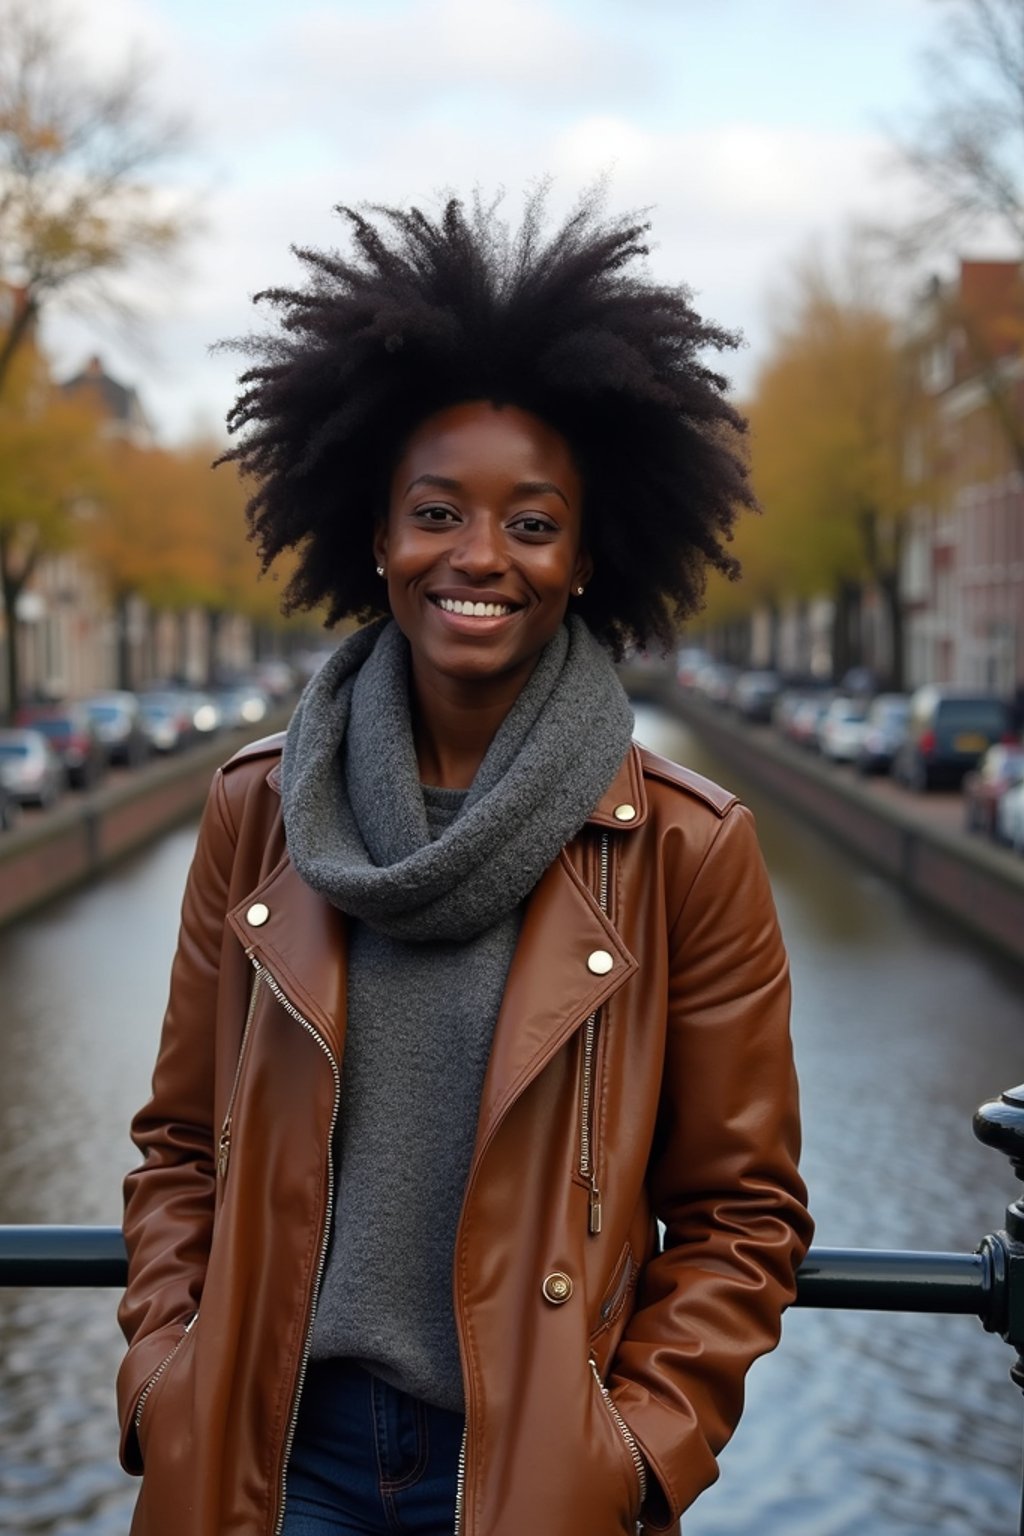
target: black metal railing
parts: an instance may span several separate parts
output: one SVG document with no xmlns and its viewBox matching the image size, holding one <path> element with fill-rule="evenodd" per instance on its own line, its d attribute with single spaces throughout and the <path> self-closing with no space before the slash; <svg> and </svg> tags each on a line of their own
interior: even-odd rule
<svg viewBox="0 0 1024 1536">
<path fill-rule="evenodd" d="M 977 1316 L 987 1331 L 999 1334 L 1017 1354 L 1009 1372 L 1013 1382 L 1024 1392 L 1024 1193 L 1007 1207 L 1005 1227 L 982 1238 L 973 1254 L 812 1247 L 798 1273 L 796 1306 L 832 1309 L 867 1310 Z M 112 1226 L 0 1226 L 0 1287 L 121 1287 L 126 1281 L 127 1262 L 122 1233 Z M 1009 1156 L 1017 1179 L 1024 1180 L 1024 1088 L 1023 1084 L 981 1107 L 974 1116 L 974 1131 L 979 1140 Z M 1022 1502 L 1018 1536 L 1024 1536 L 1024 1506 Z"/>
</svg>

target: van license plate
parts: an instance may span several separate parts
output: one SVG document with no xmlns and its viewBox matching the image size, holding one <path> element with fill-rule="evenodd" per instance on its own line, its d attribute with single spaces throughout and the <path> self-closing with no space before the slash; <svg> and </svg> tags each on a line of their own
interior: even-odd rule
<svg viewBox="0 0 1024 1536">
<path fill-rule="evenodd" d="M 987 737 L 976 733 L 965 733 L 957 735 L 954 739 L 954 749 L 959 753 L 983 752 L 989 744 Z"/>
</svg>

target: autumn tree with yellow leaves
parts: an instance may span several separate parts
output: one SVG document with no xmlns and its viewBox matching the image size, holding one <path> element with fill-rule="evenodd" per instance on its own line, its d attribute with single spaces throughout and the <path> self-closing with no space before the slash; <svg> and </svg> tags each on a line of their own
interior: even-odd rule
<svg viewBox="0 0 1024 1536">
<path fill-rule="evenodd" d="M 915 350 L 873 291 L 867 270 L 853 257 L 839 276 L 813 260 L 796 269 L 772 346 L 759 373 L 750 407 L 753 481 L 764 510 L 763 521 L 748 520 L 737 539 L 737 552 L 745 564 L 747 600 L 770 604 L 827 592 L 835 598 L 837 620 L 835 663 L 838 671 L 859 659 L 847 646 L 848 621 L 865 584 L 873 584 L 883 599 L 889 625 L 891 682 L 901 685 L 902 655 L 901 555 L 908 517 L 921 487 L 911 476 L 906 445 L 928 404 L 919 385 Z"/>
<path fill-rule="evenodd" d="M 207 616 L 208 676 L 216 670 L 219 632 L 228 615 L 242 615 L 261 628 L 282 626 L 279 583 L 260 575 L 258 557 L 247 535 L 245 508 L 248 493 L 233 464 L 211 468 L 223 445 L 204 440 L 175 449 L 139 445 L 116 438 L 103 445 L 99 490 L 80 529 L 83 549 L 98 568 L 112 596 L 123 641 L 119 661 L 120 684 L 133 687 L 140 681 L 131 675 L 127 615 L 132 599 L 141 599 L 152 619 L 159 613 L 174 613 L 183 625 L 190 611 L 200 609 Z"/>
<path fill-rule="evenodd" d="M 5 660 L 8 706 L 13 715 L 19 701 L 18 602 L 42 559 L 77 542 L 80 516 L 98 472 L 96 417 L 86 401 L 66 399 L 53 385 L 43 355 L 33 346 L 24 346 L 11 364 L 6 388 L 0 396 L 0 596 L 7 637 Z"/>
<path fill-rule="evenodd" d="M 16 289 L 17 299 L 0 319 L 0 394 L 18 349 L 32 336 L 41 313 L 56 299 L 74 300 L 80 309 L 125 308 L 116 281 L 124 274 L 154 260 L 162 263 L 177 249 L 187 229 L 181 211 L 171 211 L 153 179 L 156 168 L 183 143 L 183 125 L 160 112 L 152 100 L 143 63 L 132 56 L 100 77 L 83 68 L 67 18 L 50 0 L 0 0 L 0 281 Z"/>
</svg>

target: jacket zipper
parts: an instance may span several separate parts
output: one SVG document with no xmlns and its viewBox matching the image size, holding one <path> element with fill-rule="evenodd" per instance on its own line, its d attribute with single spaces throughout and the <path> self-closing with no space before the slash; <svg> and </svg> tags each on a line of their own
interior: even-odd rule
<svg viewBox="0 0 1024 1536">
<path fill-rule="evenodd" d="M 137 1403 L 133 1421 L 136 1432 L 138 1432 L 146 1402 L 160 1379 L 168 1368 L 185 1341 L 195 1324 L 199 1315 L 197 1311 L 185 1326 L 184 1332 L 150 1378 L 142 1392 Z"/>
<path fill-rule="evenodd" d="M 462 1536 L 466 1470 L 467 1445 L 468 1437 L 468 1420 L 463 1430 L 457 1467 L 457 1480 L 454 1529 L 453 1536 Z"/>
<path fill-rule="evenodd" d="M 260 963 L 251 951 L 247 951 L 259 981 L 263 981 L 283 1008 L 314 1040 L 328 1059 L 334 1079 L 334 1098 L 328 1138 L 327 1165 L 328 1180 L 327 1195 L 313 1295 L 298 1376 L 284 1448 L 281 1472 L 279 1508 L 273 1536 L 279 1536 L 284 1524 L 287 1469 L 294 1438 L 301 1395 L 308 1367 L 317 1300 L 325 1266 L 333 1207 L 334 1189 L 333 1141 L 340 1100 L 341 1077 L 337 1059 L 317 1029 L 296 1008 L 267 968 Z"/>
<path fill-rule="evenodd" d="M 591 1235 L 600 1234 L 602 1225 L 602 1206 L 600 1189 L 598 1184 L 593 1129 L 595 1109 L 593 1098 L 593 1081 L 599 1010 L 595 1010 L 588 1018 L 584 1028 L 582 1070 L 579 1154 L 579 1176 L 589 1184 L 588 1229 Z M 609 838 L 607 832 L 602 832 L 600 847 L 599 900 L 602 912 L 608 916 L 609 859 Z"/>
<path fill-rule="evenodd" d="M 222 1181 L 226 1179 L 230 1156 L 232 1116 L 238 1090 L 247 1043 L 255 1011 L 257 999 L 262 978 L 258 972 L 253 984 L 231 1090 L 218 1141 L 217 1174 Z"/>
<path fill-rule="evenodd" d="M 595 1010 L 587 1019 L 584 1030 L 579 1157 L 579 1174 L 590 1186 L 588 1227 L 592 1235 L 600 1232 L 602 1216 L 600 1189 L 597 1184 L 593 1153 L 593 1139 L 591 1126 L 593 1071 L 599 1010 Z M 454 1536 L 463 1536 L 464 1514 L 468 1440 L 468 1419 L 463 1432 L 458 1460 L 454 1530 Z M 600 855 L 599 899 L 602 910 L 607 917 L 609 877 L 609 840 L 607 832 L 601 834 Z M 637 1450 L 638 1472 L 642 1487 L 647 1486 L 642 1459 Z M 632 1437 L 611 1404 L 618 1422 L 622 1423 L 628 1443 Z"/>
<path fill-rule="evenodd" d="M 642 1523 L 639 1516 L 647 1497 L 647 1474 L 645 1462 L 634 1435 L 619 1410 L 601 1376 L 594 1355 L 589 1355 L 590 1367 L 602 1397 L 615 1424 L 625 1443 L 636 1473 L 639 1495 L 637 1530 L 641 1529 Z"/>
</svg>

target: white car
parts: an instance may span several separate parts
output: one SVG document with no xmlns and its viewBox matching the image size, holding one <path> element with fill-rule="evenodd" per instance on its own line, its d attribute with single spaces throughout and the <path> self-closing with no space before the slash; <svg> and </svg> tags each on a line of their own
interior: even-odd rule
<svg viewBox="0 0 1024 1536">
<path fill-rule="evenodd" d="M 858 756 L 866 729 L 867 705 L 862 699 L 838 698 L 832 701 L 818 726 L 817 735 L 819 750 L 824 757 L 835 762 L 854 762 Z"/>
<path fill-rule="evenodd" d="M 1024 781 L 1004 793 L 998 802 L 996 812 L 996 825 L 998 838 L 1010 846 L 1019 854 L 1024 855 Z"/>
</svg>

